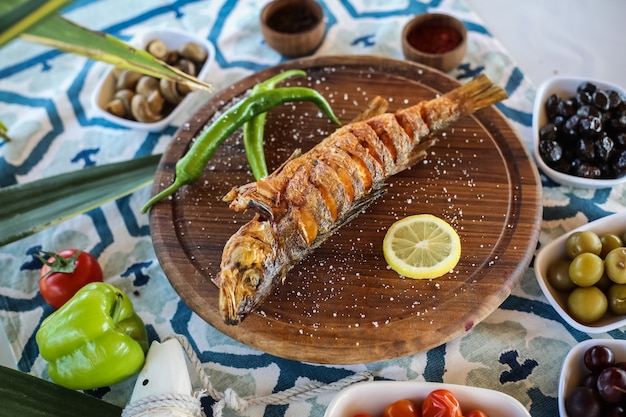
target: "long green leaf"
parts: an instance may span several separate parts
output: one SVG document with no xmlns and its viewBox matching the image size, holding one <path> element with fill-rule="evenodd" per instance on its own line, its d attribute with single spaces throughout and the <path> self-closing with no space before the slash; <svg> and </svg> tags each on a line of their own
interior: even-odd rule
<svg viewBox="0 0 626 417">
<path fill-rule="evenodd" d="M 68 52 L 85 56 L 92 59 L 109 63 L 121 68 L 128 69 L 159 78 L 164 78 L 187 85 L 195 89 L 211 90 L 211 85 L 201 81 L 194 77 L 157 59 L 146 51 L 132 47 L 111 35 L 100 32 L 95 32 L 74 23 L 58 15 L 50 15 L 35 26 L 28 29 L 21 35 L 23 39 L 45 45 Z"/>
<path fill-rule="evenodd" d="M 123 413 L 121 408 L 89 395 L 78 391 L 70 390 L 51 382 L 14 369 L 0 366 L 0 400 L 1 408 L 0 415 L 15 417 L 82 417 L 86 416 L 93 417 L 119 417 Z"/>
<path fill-rule="evenodd" d="M 0 188 L 0 246 L 19 240 L 65 220 L 127 195 L 152 183 L 160 155 L 153 155 L 122 162 L 102 165 L 46 178 L 29 183 Z"/>
<path fill-rule="evenodd" d="M 15 0 L 4 0 L 0 2 L 0 46 L 4 44 L 49 15 L 56 12 L 68 3 L 72 2 L 72 0 L 28 0 L 24 2 L 20 2 Z"/>
</svg>

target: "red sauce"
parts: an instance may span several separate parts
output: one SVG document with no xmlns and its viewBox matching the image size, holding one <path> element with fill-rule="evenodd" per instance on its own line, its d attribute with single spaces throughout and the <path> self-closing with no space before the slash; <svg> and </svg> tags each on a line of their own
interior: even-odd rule
<svg viewBox="0 0 626 417">
<path fill-rule="evenodd" d="M 312 11 L 305 6 L 298 4 L 290 4 L 282 7 L 277 10 L 269 17 L 267 22 L 268 26 L 278 32 L 287 33 L 298 33 L 307 31 L 313 28 L 319 20 Z"/>
<path fill-rule="evenodd" d="M 460 44 L 462 40 L 462 34 L 452 26 L 434 25 L 424 25 L 414 28 L 408 35 L 408 42 L 415 48 L 423 52 L 428 53 L 435 54 L 448 52 L 452 50 Z"/>
</svg>

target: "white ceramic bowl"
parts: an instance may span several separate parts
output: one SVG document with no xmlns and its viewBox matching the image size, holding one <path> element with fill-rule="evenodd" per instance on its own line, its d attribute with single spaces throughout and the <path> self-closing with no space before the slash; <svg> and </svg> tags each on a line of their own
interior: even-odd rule
<svg viewBox="0 0 626 417">
<path fill-rule="evenodd" d="M 565 248 L 565 242 L 568 236 L 575 232 L 588 230 L 593 231 L 599 235 L 611 232 L 619 235 L 626 230 L 626 210 L 591 222 L 571 231 L 556 239 L 540 249 L 535 259 L 534 266 L 535 275 L 539 285 L 547 299 L 561 317 L 569 324 L 576 329 L 590 334 L 607 332 L 621 327 L 626 325 L 626 316 L 616 316 L 609 313 L 605 314 L 603 318 L 596 322 L 591 324 L 583 324 L 574 319 L 567 311 L 566 307 L 567 303 L 567 294 L 555 290 L 549 283 L 547 279 L 547 272 L 550 265 L 558 259 L 566 257 Z"/>
<path fill-rule="evenodd" d="M 109 102 L 115 93 L 115 82 L 113 72 L 114 67 L 112 67 L 103 74 L 94 91 L 91 98 L 92 104 L 100 116 L 114 123 L 133 129 L 141 129 L 151 131 L 159 131 L 165 128 L 185 107 L 189 102 L 194 92 L 189 94 L 165 117 L 157 122 L 149 123 L 140 122 L 119 117 L 112 114 L 106 111 L 106 106 Z M 207 40 L 193 35 L 187 32 L 171 29 L 151 29 L 142 32 L 133 37 L 128 43 L 133 46 L 143 49 L 151 40 L 158 39 L 162 40 L 166 45 L 168 49 L 175 49 L 187 42 L 195 42 L 201 45 L 206 49 L 208 56 L 206 61 L 198 73 L 197 78 L 202 81 L 207 76 L 211 62 L 213 61 L 215 54 L 213 45 Z"/>
<path fill-rule="evenodd" d="M 421 403 L 428 394 L 437 389 L 446 389 L 453 393 L 465 413 L 478 408 L 490 416 L 525 417 L 530 417 L 529 412 L 514 398 L 504 393 L 487 389 L 453 384 L 423 382 L 413 381 L 374 381 L 355 384 L 339 392 L 329 405 L 323 417 L 351 417 L 358 413 L 368 413 L 374 416 L 381 416 L 386 406 L 398 400 L 409 399 Z"/>
<path fill-rule="evenodd" d="M 554 181 L 563 185 L 584 188 L 608 188 L 626 182 L 626 176 L 615 179 L 594 179 L 578 177 L 560 172 L 551 168 L 544 162 L 539 153 L 539 131 L 542 126 L 546 124 L 547 118 L 544 106 L 546 101 L 552 94 L 556 94 L 560 97 L 566 99 L 575 95 L 577 87 L 582 83 L 586 81 L 590 82 L 603 89 L 611 89 L 616 91 L 626 98 L 626 91 L 622 88 L 614 84 L 608 82 L 579 77 L 554 77 L 543 82 L 537 90 L 533 107 L 532 127 L 534 144 L 534 149 L 536 162 L 540 169 L 550 178 Z"/>
<path fill-rule="evenodd" d="M 591 339 L 579 343 L 572 348 L 566 357 L 563 363 L 560 378 L 558 392 L 558 399 L 559 415 L 562 417 L 568 417 L 565 408 L 565 400 L 571 391 L 575 389 L 580 383 L 583 377 L 589 373 L 584 364 L 584 353 L 591 347 L 597 345 L 603 345 L 608 347 L 615 353 L 616 362 L 626 361 L 626 340 L 600 339 Z"/>
</svg>

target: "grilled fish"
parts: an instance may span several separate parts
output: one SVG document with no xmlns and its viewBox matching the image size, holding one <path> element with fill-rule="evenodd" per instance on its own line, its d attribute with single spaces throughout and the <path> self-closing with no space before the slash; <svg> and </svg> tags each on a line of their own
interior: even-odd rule
<svg viewBox="0 0 626 417">
<path fill-rule="evenodd" d="M 287 272 L 340 227 L 351 220 L 383 193 L 385 180 L 391 176 L 408 168 L 425 157 L 427 149 L 438 140 L 433 134 L 466 115 L 507 98 L 506 92 L 493 84 L 485 75 L 481 75 L 462 86 L 444 95 L 392 113 L 380 113 L 380 108 L 372 109 L 362 118 L 341 127 L 304 154 L 296 153 L 275 171 L 263 179 L 232 189 L 224 198 L 233 210 L 240 211 L 251 209 L 257 212 L 254 218 L 238 230 L 224 245 L 220 270 L 213 281 L 220 287 L 219 310 L 226 324 L 237 325 L 266 298 L 285 279 Z"/>
</svg>

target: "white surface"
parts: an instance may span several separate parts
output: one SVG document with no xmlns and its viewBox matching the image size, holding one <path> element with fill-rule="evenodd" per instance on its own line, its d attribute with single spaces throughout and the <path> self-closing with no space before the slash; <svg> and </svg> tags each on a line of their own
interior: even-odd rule
<svg viewBox="0 0 626 417">
<path fill-rule="evenodd" d="M 626 341 L 622 340 L 604 339 L 591 339 L 582 342 L 573 347 L 565 358 L 562 368 L 560 378 L 558 396 L 559 415 L 563 417 L 568 417 L 565 408 L 565 399 L 570 392 L 579 385 L 583 377 L 589 372 L 584 365 L 584 354 L 587 349 L 595 345 L 603 345 L 609 347 L 613 352 L 615 356 L 615 362 L 626 361 Z"/>
<path fill-rule="evenodd" d="M 409 399 L 420 404 L 429 393 L 437 389 L 447 389 L 455 396 L 464 412 L 468 412 L 475 409 L 479 409 L 490 416 L 525 417 L 530 417 L 528 411 L 514 398 L 501 392 L 486 389 L 460 385 L 427 382 L 409 381 L 374 381 L 355 384 L 341 391 L 332 401 L 326 410 L 325 417 L 349 417 L 359 413 L 368 413 L 375 416 L 382 415 L 386 406 L 398 400 Z"/>
<path fill-rule="evenodd" d="M 534 145 L 535 160 L 541 170 L 554 181 L 561 184 L 569 186 L 585 188 L 609 188 L 625 182 L 626 176 L 613 179 L 597 179 L 578 177 L 574 175 L 569 175 L 550 168 L 543 160 L 539 154 L 539 129 L 546 124 L 548 120 L 545 109 L 545 101 L 553 94 L 565 99 L 574 96 L 579 85 L 586 81 L 591 82 L 599 88 L 618 91 L 622 96 L 626 97 L 626 91 L 618 85 L 587 77 L 567 77 L 557 76 L 549 79 L 545 81 L 538 87 L 533 108 L 532 128 Z"/>
<path fill-rule="evenodd" d="M 626 55 L 624 51 L 626 47 L 626 1 L 620 0 L 467 0 L 468 4 L 481 18 L 490 32 L 499 40 L 528 78 L 537 86 L 547 79 L 557 75 L 585 76 L 608 81 L 626 87 Z"/>
<path fill-rule="evenodd" d="M 626 211 L 622 211 L 586 224 L 561 236 L 540 249 L 535 259 L 534 270 L 536 278 L 545 296 L 560 316 L 569 324 L 573 327 L 581 331 L 591 334 L 603 333 L 626 326 L 626 317 L 607 314 L 597 322 L 587 325 L 580 323 L 568 314 L 566 309 L 567 299 L 567 294 L 556 291 L 547 281 L 547 272 L 550 265 L 557 259 L 566 257 L 565 246 L 565 242 L 570 235 L 575 232 L 589 230 L 594 232 L 599 235 L 610 233 L 614 233 L 620 235 L 625 232 L 626 216 Z"/>
</svg>

